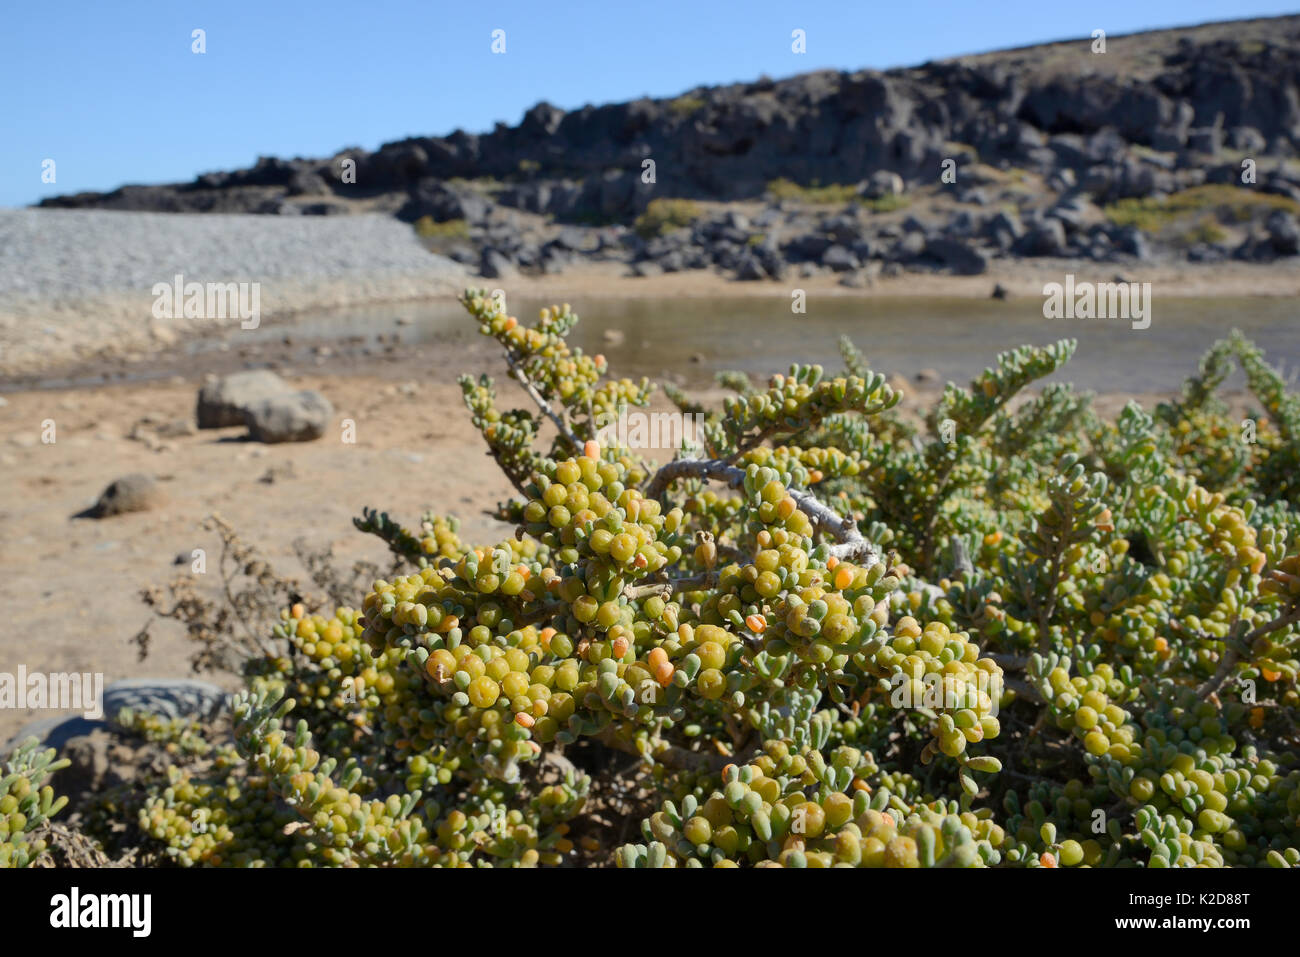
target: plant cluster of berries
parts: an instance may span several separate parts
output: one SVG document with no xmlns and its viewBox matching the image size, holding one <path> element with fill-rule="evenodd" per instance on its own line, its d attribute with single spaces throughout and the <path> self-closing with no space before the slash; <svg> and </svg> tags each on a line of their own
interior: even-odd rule
<svg viewBox="0 0 1300 957">
<path fill-rule="evenodd" d="M 177 765 L 134 806 L 140 833 L 180 864 L 243 866 L 396 866 L 851 867 L 1298 866 L 1300 858 L 1300 736 L 1295 723 L 1300 630 L 1300 406 L 1253 345 L 1236 335 L 1213 347 L 1179 399 L 1147 412 L 1131 402 L 1114 421 L 1102 421 L 1087 396 L 1060 384 L 1021 394 L 1069 361 L 1074 342 L 1009 351 L 965 389 L 950 383 L 927 417 L 906 418 L 895 393 L 848 342 L 841 374 L 801 365 L 759 387 L 737 373 L 721 378 L 737 394 L 706 415 L 705 442 L 661 463 L 597 439 L 602 414 L 652 399 L 650 383 L 608 379 L 606 362 L 567 345 L 577 317 L 567 305 L 543 309 L 536 325 L 523 325 L 483 291 L 467 291 L 463 302 L 482 333 L 495 339 L 532 408 L 501 410 L 492 380 L 463 378 L 464 404 L 518 497 L 499 508 L 514 532 L 493 545 L 463 543 L 455 520 L 432 512 L 411 528 L 370 509 L 356 522 L 406 562 L 405 574 L 376 581 L 354 608 L 286 608 L 233 705 L 235 747 L 218 747 L 204 764 Z M 1235 419 L 1217 393 L 1235 361 L 1262 409 Z M 177 749 L 194 755 L 193 729 L 139 723 L 141 733 L 174 738 Z M 10 777 L 10 820 L 38 783 Z M 691 414 L 705 409 L 674 388 L 668 397 Z"/>
</svg>

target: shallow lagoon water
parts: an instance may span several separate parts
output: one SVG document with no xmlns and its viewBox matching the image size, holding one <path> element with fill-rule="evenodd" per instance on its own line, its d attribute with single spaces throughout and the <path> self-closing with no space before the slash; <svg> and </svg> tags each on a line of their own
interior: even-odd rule
<svg viewBox="0 0 1300 957">
<path fill-rule="evenodd" d="M 1282 298 L 1228 299 L 1154 299 L 1150 327 L 1136 330 L 1124 319 L 1044 319 L 1041 298 L 1000 301 L 941 298 L 810 297 L 805 315 L 792 314 L 789 298 L 598 298 L 572 304 L 582 318 L 570 340 L 588 353 L 605 353 L 617 375 L 673 378 L 696 387 L 710 383 L 717 371 L 735 369 L 763 377 L 795 361 L 839 368 L 838 338 L 849 335 L 875 370 L 910 377 L 922 369 L 934 369 L 942 379 L 964 384 L 992 363 L 998 352 L 1023 344 L 1045 345 L 1065 337 L 1079 340 L 1074 358 L 1055 378 L 1100 392 L 1143 393 L 1177 389 L 1213 343 L 1237 327 L 1264 348 L 1271 363 L 1300 381 L 1300 302 Z M 447 301 L 354 309 L 305 317 L 290 326 L 279 325 L 237 334 L 241 343 L 292 333 L 295 343 L 398 341 L 455 346 L 478 335 L 459 304 Z M 508 303 L 511 313 L 531 322 L 545 302 L 517 297 Z M 606 330 L 616 330 L 622 337 L 606 338 Z M 1240 385 L 1239 373 L 1228 385 Z"/>
</svg>

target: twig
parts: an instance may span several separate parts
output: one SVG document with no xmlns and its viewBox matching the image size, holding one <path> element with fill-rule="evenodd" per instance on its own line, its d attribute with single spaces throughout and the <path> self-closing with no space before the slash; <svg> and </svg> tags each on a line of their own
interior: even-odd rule
<svg viewBox="0 0 1300 957">
<path fill-rule="evenodd" d="M 539 391 L 516 361 L 513 352 L 507 349 L 505 353 L 506 362 L 512 374 L 541 410 L 555 425 L 561 436 L 565 438 L 576 452 L 584 446 L 571 431 L 567 421 L 567 414 L 562 418 Z"/>
<path fill-rule="evenodd" d="M 709 588 L 717 583 L 718 576 L 715 570 L 693 576 L 639 585 L 627 585 L 622 593 L 632 601 L 658 595 L 666 599 L 676 592 L 705 589 Z"/>
<path fill-rule="evenodd" d="M 885 564 L 885 558 L 879 547 L 864 537 L 852 516 L 841 516 L 810 492 L 791 488 L 788 493 L 795 501 L 799 509 L 808 516 L 815 526 L 835 538 L 838 543 L 830 548 L 830 555 L 838 559 L 868 566 L 878 563 Z M 726 482 L 732 488 L 743 487 L 746 471 L 721 459 L 680 459 L 663 465 L 651 478 L 644 493 L 648 498 L 659 498 L 672 482 L 681 478 L 710 478 Z M 943 597 L 945 592 L 937 586 L 920 581 L 917 588 L 931 598 Z"/>
<path fill-rule="evenodd" d="M 1240 658 L 1239 648 L 1248 646 L 1256 639 L 1300 620 L 1300 605 L 1294 605 L 1272 620 L 1258 627 L 1240 639 L 1232 642 L 1225 652 L 1213 677 L 1198 689 L 1199 698 L 1204 699 L 1217 692 L 1227 679 L 1232 669 Z"/>
</svg>

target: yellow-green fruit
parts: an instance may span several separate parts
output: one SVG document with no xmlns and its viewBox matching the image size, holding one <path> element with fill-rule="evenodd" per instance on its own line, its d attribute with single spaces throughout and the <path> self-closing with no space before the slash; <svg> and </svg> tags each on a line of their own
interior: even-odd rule
<svg viewBox="0 0 1300 957">
<path fill-rule="evenodd" d="M 1084 857 L 1084 851 L 1082 845 L 1078 842 L 1072 839 L 1068 839 L 1060 844 L 1060 861 L 1062 865 L 1070 867 L 1076 866 L 1082 862 Z"/>
<path fill-rule="evenodd" d="M 500 694 L 500 686 L 492 679 L 484 675 L 471 681 L 466 691 L 472 705 L 478 708 L 489 708 L 496 702 Z"/>
<path fill-rule="evenodd" d="M 905 836 L 896 836 L 885 845 L 883 857 L 883 863 L 885 867 L 905 868 L 918 867 L 919 863 L 917 844 L 913 838 Z"/>
<path fill-rule="evenodd" d="M 800 803 L 791 813 L 791 832 L 811 838 L 821 837 L 827 822 L 827 816 L 821 805 L 811 801 Z"/>
<path fill-rule="evenodd" d="M 1110 749 L 1110 741 L 1105 735 L 1097 731 L 1092 731 L 1084 738 L 1084 745 L 1089 754 L 1096 756 L 1104 754 Z"/>
<path fill-rule="evenodd" d="M 700 672 L 696 680 L 697 689 L 701 695 L 707 699 L 714 700 L 721 698 L 725 690 L 727 680 L 719 670 L 713 668 L 709 668 Z"/>
<path fill-rule="evenodd" d="M 683 825 L 683 834 L 690 843 L 696 845 L 707 844 L 712 836 L 712 828 L 708 820 L 702 816 L 694 816 Z"/>
</svg>

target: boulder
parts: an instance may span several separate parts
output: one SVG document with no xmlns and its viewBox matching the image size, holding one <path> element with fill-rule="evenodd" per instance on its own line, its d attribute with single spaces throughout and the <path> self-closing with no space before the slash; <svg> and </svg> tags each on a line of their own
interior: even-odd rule
<svg viewBox="0 0 1300 957">
<path fill-rule="evenodd" d="M 1284 210 L 1275 210 L 1267 219 L 1266 226 L 1271 244 L 1278 255 L 1287 256 L 1300 254 L 1300 228 L 1295 217 Z"/>
<path fill-rule="evenodd" d="M 1000 248 L 1004 250 L 1008 249 L 1024 234 L 1024 229 L 1018 215 L 1004 211 L 1000 211 L 986 222 L 981 231 L 983 236 L 992 241 Z"/>
<path fill-rule="evenodd" d="M 494 247 L 485 247 L 482 252 L 480 260 L 480 274 L 486 278 L 498 279 L 513 277 L 517 272 L 514 262 L 502 251 Z"/>
<path fill-rule="evenodd" d="M 783 248 L 786 256 L 793 262 L 810 261 L 819 261 L 824 253 L 831 247 L 832 243 L 829 237 L 816 233 L 806 233 L 792 238 Z"/>
<path fill-rule="evenodd" d="M 150 476 L 139 473 L 134 473 L 115 480 L 103 492 L 91 510 L 91 516 L 98 518 L 148 510 L 161 502 L 164 496 L 154 479 Z"/>
<path fill-rule="evenodd" d="M 936 259 L 956 275 L 978 275 L 988 270 L 988 260 L 984 254 L 969 244 L 956 239 L 936 238 L 928 241 L 925 248 L 925 254 L 930 257 Z"/>
<path fill-rule="evenodd" d="M 901 176 L 894 172 L 886 170 L 877 170 L 859 185 L 858 190 L 859 195 L 868 199 L 879 199 L 888 196 L 895 196 L 902 195 L 905 191 L 905 183 Z"/>
<path fill-rule="evenodd" d="M 245 414 L 250 436 L 253 440 L 269 444 L 315 440 L 323 435 L 334 414 L 333 406 L 320 393 L 312 389 L 271 397 L 254 404 Z"/>
<path fill-rule="evenodd" d="M 0 749 L 0 760 L 29 737 L 37 737 L 45 747 L 61 748 L 72 738 L 115 726 L 116 718 L 121 709 L 126 708 L 170 718 L 207 718 L 225 705 L 228 695 L 220 687 L 208 682 L 191 679 L 123 679 L 110 684 L 103 690 L 102 703 L 103 718 L 88 719 L 81 715 L 57 715 L 32 722 L 25 726 Z"/>
<path fill-rule="evenodd" d="M 1189 130 L 1186 141 L 1186 148 L 1193 153 L 1216 154 L 1222 150 L 1222 129 L 1217 126 L 1208 126 Z"/>
<path fill-rule="evenodd" d="M 487 218 L 493 204 L 485 198 L 469 189 L 456 190 L 437 180 L 424 179 L 411 188 L 407 201 L 397 210 L 396 217 L 410 223 L 429 215 L 436 222 L 445 222 L 455 220 L 464 220 L 468 223 L 479 223 Z"/>
<path fill-rule="evenodd" d="M 197 424 L 200 429 L 219 428 L 244 425 L 246 411 L 256 402 L 275 396 L 291 393 L 293 389 L 277 375 L 269 370 L 251 370 L 231 374 L 206 383 L 199 391 L 197 406 Z"/>
<path fill-rule="evenodd" d="M 1028 256 L 1063 256 L 1066 250 L 1066 238 L 1063 224 L 1057 219 L 1047 219 L 1036 225 L 1014 243 L 1012 249 L 1017 255 Z"/>
<path fill-rule="evenodd" d="M 1151 255 L 1150 246 L 1145 234 L 1135 226 L 1131 225 L 1118 228 L 1111 236 L 1116 250 L 1141 260 L 1148 260 Z"/>
<path fill-rule="evenodd" d="M 747 251 L 742 256 L 737 269 L 736 279 L 744 281 L 751 281 L 767 279 L 767 275 L 753 251 Z"/>
<path fill-rule="evenodd" d="M 837 272 L 848 272 L 858 269 L 860 263 L 850 250 L 843 246 L 837 244 L 829 247 L 822 255 L 821 264 Z"/>
</svg>

